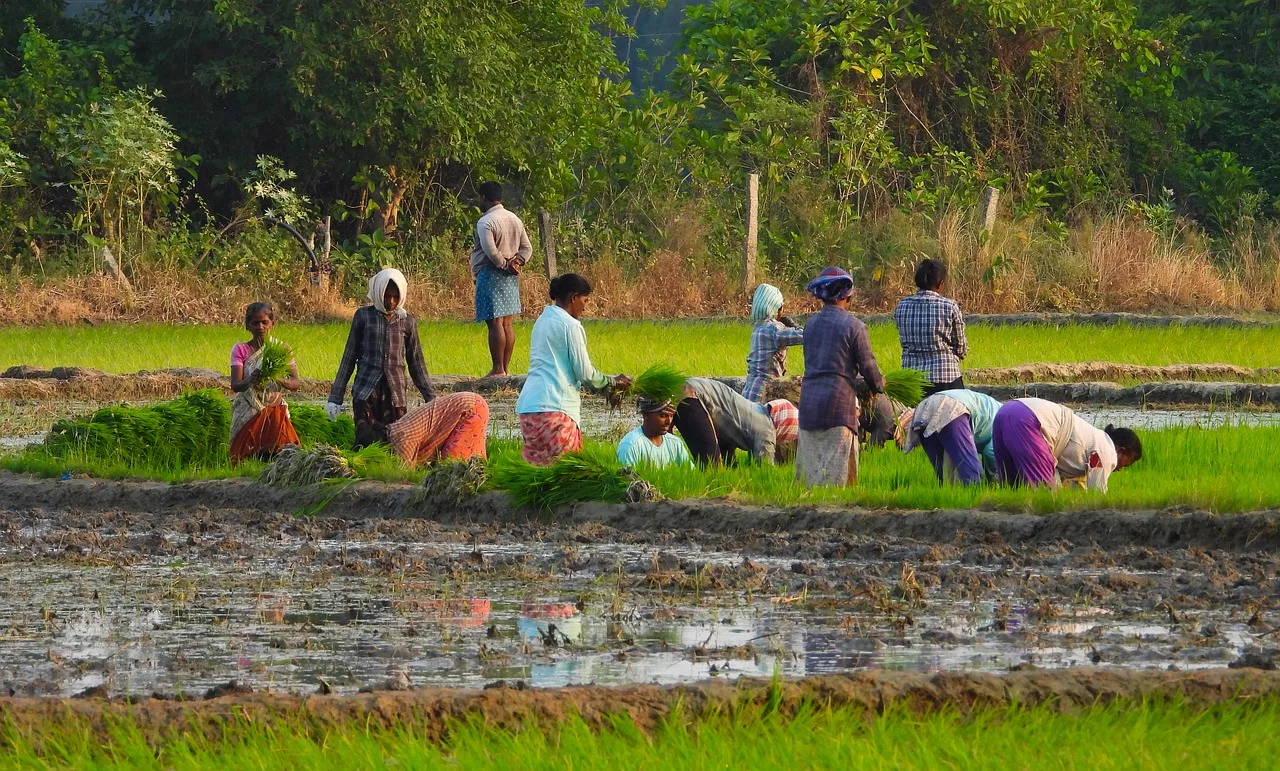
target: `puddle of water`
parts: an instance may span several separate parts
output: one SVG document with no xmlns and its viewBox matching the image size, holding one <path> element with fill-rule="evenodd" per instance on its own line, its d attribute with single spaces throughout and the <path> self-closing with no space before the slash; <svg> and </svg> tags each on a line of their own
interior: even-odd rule
<svg viewBox="0 0 1280 771">
<path fill-rule="evenodd" d="M 1220 634 L 1189 646 L 1186 631 L 1168 623 L 1096 606 L 1059 607 L 1052 618 L 1039 618 L 1013 582 L 993 585 L 986 597 L 971 601 L 940 601 L 912 610 L 869 611 L 855 594 L 818 585 L 794 596 L 738 590 L 696 591 L 648 581 L 645 565 L 657 565 L 653 546 L 612 543 L 572 545 L 585 569 L 553 574 L 539 568 L 563 553 L 565 544 L 520 541 L 481 547 L 490 572 L 460 573 L 445 568 L 469 560 L 473 546 L 459 540 L 420 542 L 315 540 L 284 536 L 247 556 L 218 558 L 216 541 L 190 560 L 144 556 L 131 565 L 27 557 L 0 545 L 0 681 L 19 694 L 70 695 L 99 684 L 117 694 L 182 693 L 196 695 L 234 678 L 258 688 L 310 692 L 323 680 L 339 692 L 350 692 L 403 672 L 413 685 L 479 686 L 503 678 L 545 687 L 589 683 L 680 683 L 718 677 L 827 674 L 866 668 L 1001 670 L 1029 662 L 1042 667 L 1083 665 L 1196 668 L 1232 661 L 1252 641 L 1246 627 L 1213 611 L 1183 614 L 1188 624 L 1212 619 Z M 741 565 L 742 554 L 690 547 L 661 549 L 670 573 L 673 559 L 720 566 Z M 1097 569 L 1038 568 L 1036 574 L 1060 582 L 1098 574 Z M 875 568 L 879 563 L 854 560 L 824 560 L 824 575 Z M 754 564 L 790 580 L 790 560 L 751 557 Z M 374 571 L 369 566 L 391 555 L 403 565 L 434 566 L 434 571 L 408 568 Z"/>
</svg>

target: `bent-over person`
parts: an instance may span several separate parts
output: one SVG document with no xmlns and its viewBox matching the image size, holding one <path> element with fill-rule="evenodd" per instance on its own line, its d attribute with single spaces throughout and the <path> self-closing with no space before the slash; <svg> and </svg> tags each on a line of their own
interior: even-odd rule
<svg viewBox="0 0 1280 771">
<path fill-rule="evenodd" d="M 482 396 L 470 392 L 455 392 L 438 397 L 426 404 L 414 408 L 385 428 L 385 440 L 393 452 L 407 467 L 412 468 L 446 459 L 459 460 L 487 457 L 486 437 L 490 416 L 489 406 Z"/>
</svg>

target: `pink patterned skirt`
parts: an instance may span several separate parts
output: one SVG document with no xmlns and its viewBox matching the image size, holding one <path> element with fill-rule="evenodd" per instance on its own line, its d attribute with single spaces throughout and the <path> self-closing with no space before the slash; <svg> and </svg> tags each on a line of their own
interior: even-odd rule
<svg viewBox="0 0 1280 771">
<path fill-rule="evenodd" d="M 522 454 L 523 459 L 532 465 L 543 466 L 550 465 L 563 454 L 582 450 L 583 438 L 577 423 L 568 415 L 558 412 L 543 412 L 518 415 L 524 443 Z"/>
</svg>

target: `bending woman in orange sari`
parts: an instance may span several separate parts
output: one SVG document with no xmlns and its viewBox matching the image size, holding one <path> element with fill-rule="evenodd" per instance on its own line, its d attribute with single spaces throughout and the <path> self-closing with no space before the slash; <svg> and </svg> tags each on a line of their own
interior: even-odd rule
<svg viewBox="0 0 1280 771">
<path fill-rule="evenodd" d="M 409 469 L 445 459 L 466 460 L 474 457 L 487 458 L 486 437 L 490 416 L 488 403 L 480 395 L 469 392 L 457 392 L 437 397 L 426 404 L 413 409 L 386 427 L 386 441 L 394 453 Z"/>
<path fill-rule="evenodd" d="M 291 422 L 287 405 L 283 399 L 282 388 L 295 392 L 301 385 L 294 360 L 289 362 L 289 376 L 277 383 L 259 384 L 262 347 L 274 325 L 274 309 L 269 302 L 254 302 L 246 308 L 245 327 L 252 335 L 251 341 L 233 346 L 231 357 L 231 386 L 236 395 L 232 404 L 232 417 L 230 454 L 233 465 L 251 457 L 269 457 L 286 445 L 300 443 Z"/>
</svg>

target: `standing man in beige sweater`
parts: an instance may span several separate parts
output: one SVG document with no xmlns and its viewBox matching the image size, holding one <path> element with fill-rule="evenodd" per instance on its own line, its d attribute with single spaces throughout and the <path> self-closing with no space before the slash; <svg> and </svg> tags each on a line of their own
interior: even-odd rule
<svg viewBox="0 0 1280 771">
<path fill-rule="evenodd" d="M 480 185 L 478 206 L 484 212 L 477 223 L 470 263 L 476 286 L 475 300 L 476 320 L 485 322 L 488 328 L 488 343 L 493 367 L 484 377 L 506 376 L 515 345 L 512 319 L 521 312 L 519 275 L 532 253 L 532 246 L 522 221 L 502 205 L 503 191 L 500 182 L 489 181 Z"/>
</svg>

